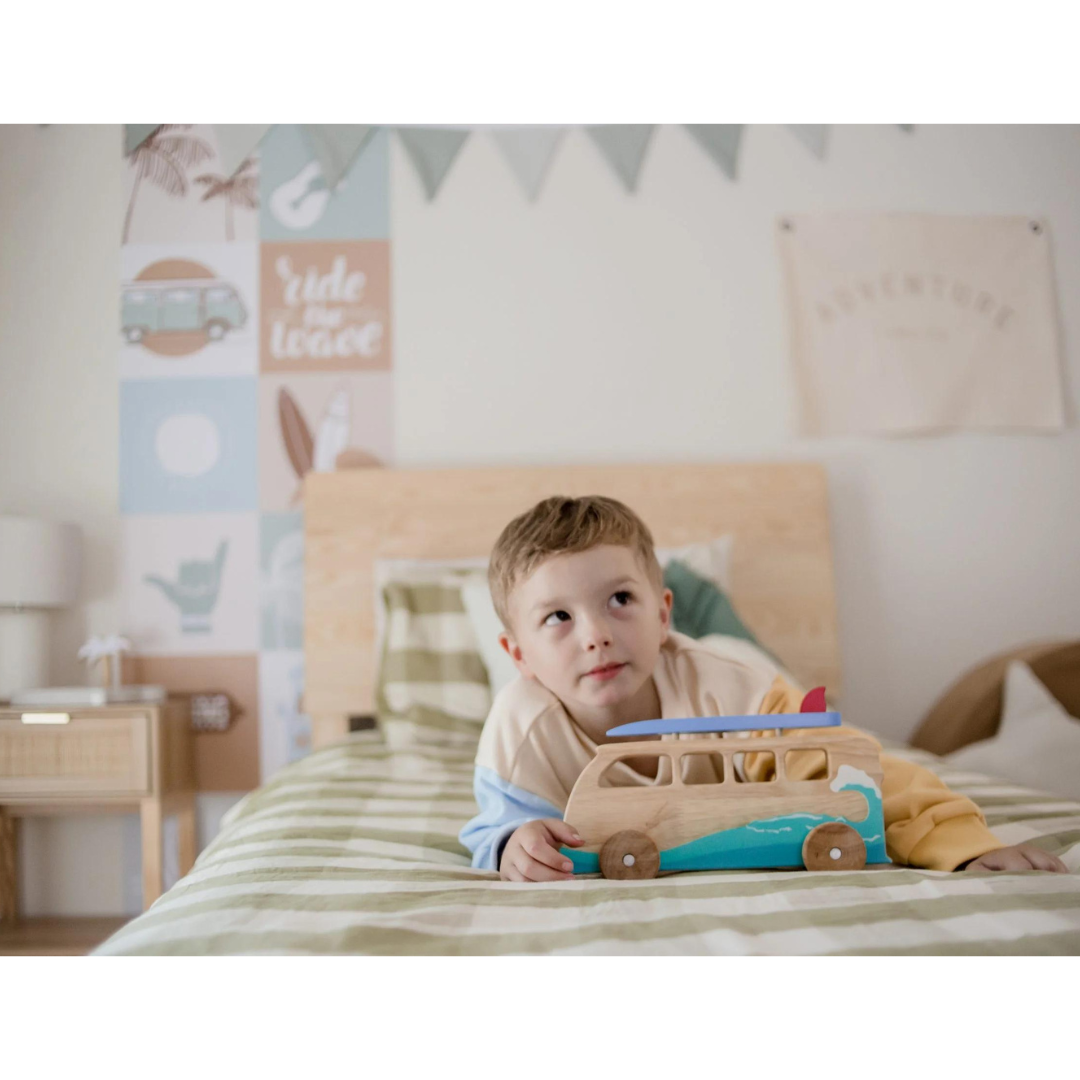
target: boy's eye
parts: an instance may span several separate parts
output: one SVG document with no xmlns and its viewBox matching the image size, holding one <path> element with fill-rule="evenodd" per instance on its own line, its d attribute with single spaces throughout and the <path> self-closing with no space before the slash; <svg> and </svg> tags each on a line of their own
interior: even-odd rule
<svg viewBox="0 0 1080 1080">
<path fill-rule="evenodd" d="M 551 613 L 544 621 L 544 625 L 553 626 L 558 622 L 565 622 L 571 617 L 564 610 L 560 610 Z M 556 619 L 556 622 L 551 621 Z"/>
<path fill-rule="evenodd" d="M 617 606 L 624 606 L 629 603 L 632 598 L 632 594 L 628 591 L 623 590 L 617 592 L 612 596 L 612 600 L 616 601 Z"/>
</svg>

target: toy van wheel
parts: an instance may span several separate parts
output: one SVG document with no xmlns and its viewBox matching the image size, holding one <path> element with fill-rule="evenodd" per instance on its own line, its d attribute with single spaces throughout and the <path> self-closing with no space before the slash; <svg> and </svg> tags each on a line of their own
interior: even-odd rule
<svg viewBox="0 0 1080 1080">
<path fill-rule="evenodd" d="M 125 327 L 123 332 L 126 340 L 131 343 L 137 343 L 141 341 L 145 335 L 143 327 L 135 326 Z"/>
<path fill-rule="evenodd" d="M 860 870 L 866 865 L 866 848 L 863 839 L 855 829 L 839 822 L 828 822 L 815 827 L 804 840 L 802 854 L 804 865 L 809 870 Z"/>
<path fill-rule="evenodd" d="M 603 845 L 599 854 L 600 871 L 605 878 L 621 880 L 638 880 L 656 877 L 659 869 L 660 857 L 658 847 L 646 834 L 633 830 L 625 830 L 611 836 Z"/>
<path fill-rule="evenodd" d="M 213 320 L 207 326 L 207 333 L 210 339 L 216 341 L 222 340 L 226 335 L 228 328 L 226 324 L 218 320 Z"/>
</svg>

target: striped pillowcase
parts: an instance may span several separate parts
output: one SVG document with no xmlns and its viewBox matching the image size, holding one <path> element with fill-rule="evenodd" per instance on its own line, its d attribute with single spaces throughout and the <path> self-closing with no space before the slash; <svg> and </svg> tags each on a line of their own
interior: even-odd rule
<svg viewBox="0 0 1080 1080">
<path fill-rule="evenodd" d="M 386 618 L 376 691 L 377 717 L 388 745 L 398 749 L 419 745 L 474 748 L 493 701 L 489 680 L 461 594 L 461 586 L 476 572 L 446 571 L 387 581 L 381 588 Z"/>
</svg>

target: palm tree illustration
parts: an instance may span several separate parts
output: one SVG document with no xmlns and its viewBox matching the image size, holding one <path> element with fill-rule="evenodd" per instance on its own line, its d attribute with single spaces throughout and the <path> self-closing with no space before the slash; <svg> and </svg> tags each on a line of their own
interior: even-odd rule
<svg viewBox="0 0 1080 1080">
<path fill-rule="evenodd" d="M 226 239 L 231 242 L 234 238 L 233 225 L 233 207 L 240 207 L 251 209 L 258 209 L 258 176 L 253 171 L 256 164 L 252 158 L 247 158 L 229 178 L 213 174 L 205 174 L 195 178 L 195 182 L 206 187 L 202 201 L 220 197 L 224 198 L 226 215 Z"/>
<path fill-rule="evenodd" d="M 170 196 L 183 197 L 188 191 L 187 169 L 200 164 L 213 156 L 213 148 L 202 138 L 186 133 L 193 125 L 160 125 L 130 155 L 129 162 L 136 171 L 135 180 L 124 223 L 122 243 L 127 243 L 133 210 L 141 182 L 146 179 L 161 188 Z"/>
</svg>

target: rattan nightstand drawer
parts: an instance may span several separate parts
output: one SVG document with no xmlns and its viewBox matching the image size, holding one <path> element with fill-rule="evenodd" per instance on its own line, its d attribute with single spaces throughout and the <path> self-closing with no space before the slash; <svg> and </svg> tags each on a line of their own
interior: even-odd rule
<svg viewBox="0 0 1080 1080">
<path fill-rule="evenodd" d="M 0 798 L 99 795 L 103 796 L 142 795 L 151 791 L 149 715 L 138 713 L 102 715 L 100 711 L 91 714 L 6 711 L 0 714 Z"/>
</svg>

